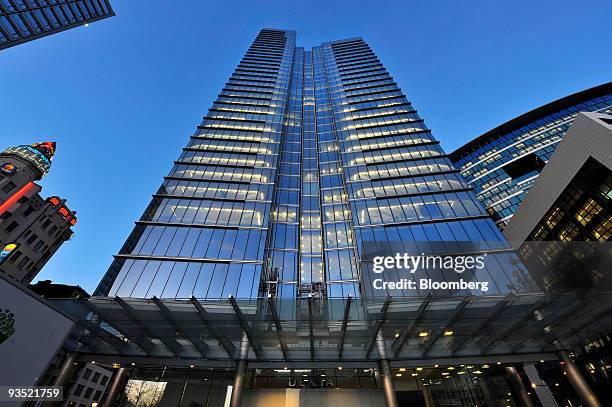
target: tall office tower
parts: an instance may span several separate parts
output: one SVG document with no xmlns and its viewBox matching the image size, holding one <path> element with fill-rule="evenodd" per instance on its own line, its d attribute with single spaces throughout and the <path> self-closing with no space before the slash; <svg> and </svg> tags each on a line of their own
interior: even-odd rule
<svg viewBox="0 0 612 407">
<path fill-rule="evenodd" d="M 432 241 L 448 253 L 491 250 L 486 269 L 464 273 L 463 278 L 490 282 L 488 294 L 528 289 L 530 285 L 521 266 L 513 262 L 504 239 L 415 110 L 365 41 L 359 38 L 324 43 L 308 51 L 295 45 L 295 31 L 262 30 L 239 64 L 147 208 L 98 287 L 94 295 L 146 298 L 222 298 L 319 296 L 335 297 L 388 295 L 384 289 L 373 293 L 370 274 L 371 263 L 363 263 L 368 246 L 392 243 L 399 247 L 427 252 Z M 428 290 L 395 290 L 394 296 L 425 296 Z M 438 269 L 430 269 L 424 275 L 441 280 L 453 278 Z M 483 294 L 458 289 L 458 294 Z"/>
<path fill-rule="evenodd" d="M 0 50 L 4 49 L 72 28 L 114 16 L 115 14 L 108 0 L 62 0 L 46 1 L 5 0 L 0 2 Z"/>
<path fill-rule="evenodd" d="M 450 154 L 450 158 L 461 171 L 479 199 L 493 218 L 500 230 L 505 229 L 525 198 L 525 196 L 565 135 L 579 112 L 594 112 L 606 114 L 612 114 L 612 81 L 577 93 L 552 102 L 517 117 L 476 138 Z"/>
<path fill-rule="evenodd" d="M 42 187 L 33 182 L 42 178 L 49 171 L 56 146 L 54 142 L 44 142 L 8 148 L 0 153 L 0 272 L 24 284 L 30 283 L 59 247 L 73 235 L 72 228 L 76 223 L 76 213 L 70 210 L 62 199 L 56 196 L 45 199 L 40 196 Z"/>
</svg>

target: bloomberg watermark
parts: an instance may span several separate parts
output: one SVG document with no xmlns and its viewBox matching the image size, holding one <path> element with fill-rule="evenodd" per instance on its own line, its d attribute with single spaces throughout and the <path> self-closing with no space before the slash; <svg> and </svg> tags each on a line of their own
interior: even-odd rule
<svg viewBox="0 0 612 407">
<path fill-rule="evenodd" d="M 492 272 L 498 263 L 497 252 L 504 251 L 507 247 L 497 247 L 487 242 L 444 242 L 440 241 L 414 242 L 380 242 L 368 241 L 362 246 L 360 262 L 366 293 L 375 297 L 398 296 L 422 296 L 430 292 L 438 297 L 458 295 L 474 295 L 500 292 L 499 286 L 492 279 Z"/>
</svg>

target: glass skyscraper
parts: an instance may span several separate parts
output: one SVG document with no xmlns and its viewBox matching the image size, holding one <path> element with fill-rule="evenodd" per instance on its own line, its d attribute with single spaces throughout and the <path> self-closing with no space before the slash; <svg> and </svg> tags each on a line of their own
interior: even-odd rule
<svg viewBox="0 0 612 407">
<path fill-rule="evenodd" d="M 104 406 L 148 405 L 153 406 L 351 406 L 534 405 L 529 399 L 543 389 L 533 362 L 560 359 L 573 383 L 581 382 L 568 352 L 583 345 L 585 336 L 610 319 L 606 296 L 574 298 L 573 294 L 548 296 L 540 291 L 457 169 L 366 42 L 360 38 L 327 42 L 308 50 L 296 46 L 295 31 L 264 29 L 259 33 L 150 202 L 91 298 L 52 301 L 76 322 L 64 345 L 68 354 L 53 385 L 67 385 L 70 373 L 86 362 L 112 366 L 115 371 Z M 454 260 L 453 270 L 439 264 L 404 273 L 406 282 L 429 280 L 449 287 L 376 287 L 377 263 L 370 255 L 390 257 L 393 253 Z M 484 267 L 459 271 L 458 264 L 482 256 Z M 386 283 L 399 283 L 399 267 L 384 275 Z M 488 283 L 488 290 L 457 286 L 457 282 Z M 523 386 L 525 373 L 534 386 Z M 565 349 L 557 354 L 560 339 Z"/>
<path fill-rule="evenodd" d="M 114 16 L 115 14 L 108 0 L 0 0 L 0 50 L 72 28 L 110 17 Z"/>
<path fill-rule="evenodd" d="M 365 40 L 356 38 L 324 43 L 309 50 L 296 46 L 295 31 L 264 29 L 259 33 L 162 184 L 96 290 L 94 294 L 138 298 L 188 298 L 192 296 L 203 299 L 268 297 L 368 297 L 367 264 L 363 262 L 365 245 L 394 243 L 402 247 L 417 247 L 424 242 L 439 242 L 449 252 L 458 252 L 454 244 L 469 241 L 473 250 L 491 252 L 486 269 L 469 277 L 474 280 L 491 282 L 489 294 L 526 290 L 529 286 L 523 268 L 514 260 L 505 241 L 469 187 Z M 398 292 L 393 295 L 425 295 Z"/>
</svg>

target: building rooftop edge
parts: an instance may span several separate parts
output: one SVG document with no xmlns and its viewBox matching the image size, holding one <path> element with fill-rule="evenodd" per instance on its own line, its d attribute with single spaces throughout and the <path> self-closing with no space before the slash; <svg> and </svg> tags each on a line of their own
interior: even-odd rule
<svg viewBox="0 0 612 407">
<path fill-rule="evenodd" d="M 363 37 L 359 36 L 355 37 L 345 38 L 335 40 L 327 41 L 320 43 L 319 46 L 330 44 L 334 44 L 339 43 L 359 40 L 364 41 Z M 292 33 L 297 36 L 297 30 L 280 28 L 264 27 L 259 30 L 259 32 L 267 30 L 268 31 L 275 31 L 279 32 Z"/>
<path fill-rule="evenodd" d="M 291 32 L 295 33 L 298 31 L 291 29 L 280 28 L 268 27 L 264 27 L 259 30 L 259 32 L 266 30 L 269 31 L 287 32 Z"/>
<path fill-rule="evenodd" d="M 584 101 L 612 93 L 612 82 L 608 82 L 569 95 L 553 101 L 529 111 L 508 121 L 477 137 L 449 154 L 451 161 L 456 162 L 469 153 L 484 144 L 497 139 L 517 129 L 546 116 Z"/>
<path fill-rule="evenodd" d="M 346 38 L 335 40 L 323 42 L 321 45 L 331 44 L 335 44 L 339 43 L 355 41 L 359 40 L 364 41 L 362 37 L 358 36 L 360 37 L 354 37 Z"/>
</svg>

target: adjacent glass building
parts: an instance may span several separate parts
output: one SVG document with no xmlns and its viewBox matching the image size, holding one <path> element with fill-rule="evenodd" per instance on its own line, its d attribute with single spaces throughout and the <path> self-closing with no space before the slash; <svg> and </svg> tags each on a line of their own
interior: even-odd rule
<svg viewBox="0 0 612 407">
<path fill-rule="evenodd" d="M 106 18 L 114 16 L 115 14 L 108 0 L 0 0 L 0 50 L 62 31 Z"/>
<path fill-rule="evenodd" d="M 474 281 L 490 281 L 489 294 L 530 289 L 524 270 L 508 251 L 507 244 L 467 184 L 373 51 L 361 38 L 328 42 L 309 50 L 296 46 L 295 31 L 262 30 L 239 64 L 171 170 L 98 287 L 94 294 L 138 298 L 199 298 L 204 299 L 269 297 L 359 297 L 369 293 L 369 265 L 363 262 L 365 245 L 383 245 L 391 242 L 406 250 L 427 251 L 423 242 L 437 242 L 438 251 L 459 254 L 460 242 L 468 242 L 470 251 L 490 251 L 486 269 L 467 276 Z M 422 291 L 394 291 L 393 296 L 426 296 Z M 443 280 L 440 270 L 430 270 L 428 276 Z M 458 294 L 483 294 L 464 290 Z"/>
<path fill-rule="evenodd" d="M 612 113 L 612 81 L 560 99 L 524 114 L 482 135 L 450 154 L 451 159 L 465 178 L 496 223 L 500 230 L 504 229 L 518 208 L 537 177 L 570 127 L 577 113 L 582 111 L 589 112 Z"/>
</svg>

